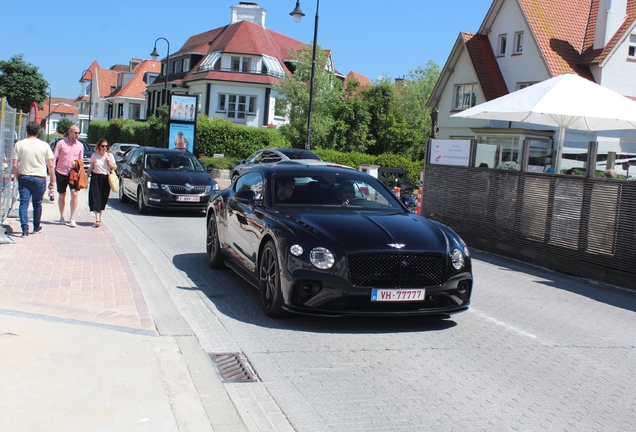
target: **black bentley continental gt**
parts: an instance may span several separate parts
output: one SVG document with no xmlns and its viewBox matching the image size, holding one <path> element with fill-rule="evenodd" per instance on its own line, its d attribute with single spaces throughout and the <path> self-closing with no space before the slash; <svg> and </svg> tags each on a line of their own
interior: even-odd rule
<svg viewBox="0 0 636 432">
<path fill-rule="evenodd" d="M 258 288 L 264 313 L 272 317 L 279 317 L 289 312 L 327 316 L 358 315 L 395 315 L 448 314 L 466 310 L 469 306 L 473 282 L 469 250 L 461 238 L 448 227 L 408 211 L 389 189 L 374 177 L 348 169 L 307 165 L 280 165 L 254 168 L 239 177 L 228 189 L 215 193 L 207 206 L 207 259 L 212 268 L 230 267 Z"/>
<path fill-rule="evenodd" d="M 135 147 L 129 153 L 126 158 L 118 169 L 118 174 L 120 181 L 119 197 L 122 203 L 128 202 L 132 199 L 137 202 L 137 208 L 140 213 L 145 213 L 151 208 L 205 211 L 209 199 L 215 191 L 219 190 L 218 184 L 202 166 L 196 157 L 190 153 L 182 150 L 145 147 Z"/>
</svg>

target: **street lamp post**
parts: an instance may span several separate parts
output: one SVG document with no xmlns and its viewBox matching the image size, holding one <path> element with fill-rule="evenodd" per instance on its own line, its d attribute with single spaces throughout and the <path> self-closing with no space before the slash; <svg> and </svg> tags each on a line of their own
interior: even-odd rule
<svg viewBox="0 0 636 432">
<path fill-rule="evenodd" d="M 305 146 L 305 150 L 310 150 L 310 146 L 311 124 L 313 104 L 315 71 L 316 63 L 316 52 L 318 32 L 319 12 L 319 0 L 316 0 L 316 11 L 314 29 L 312 61 L 310 84 L 308 115 L 307 134 Z M 301 18 L 305 15 L 300 8 L 300 0 L 297 0 L 295 9 L 289 14 L 293 17 L 295 22 L 300 22 Z"/>
<path fill-rule="evenodd" d="M 388 123 L 389 105 L 391 98 L 392 100 L 392 94 L 387 91 L 384 93 L 384 97 L 386 102 L 385 109 L 386 113 L 385 122 L 385 129 L 384 138 L 383 153 L 387 152 L 386 151 L 386 146 L 388 131 Z"/>
<path fill-rule="evenodd" d="M 92 92 L 93 88 L 92 86 L 93 76 L 93 72 L 90 70 L 84 70 L 82 73 L 82 81 L 86 73 L 90 73 L 91 74 L 90 83 L 90 91 L 88 97 L 88 101 L 89 105 L 88 114 L 89 118 L 88 119 L 87 141 L 90 133 L 91 116 L 92 108 Z"/>
<path fill-rule="evenodd" d="M 51 135 L 50 128 L 51 107 L 51 102 L 52 92 L 50 86 L 47 86 L 48 90 L 49 90 L 48 105 L 47 125 L 47 135 Z"/>
<path fill-rule="evenodd" d="M 164 37 L 160 37 L 155 40 L 153 52 L 150 54 L 154 61 L 159 55 L 156 48 L 156 43 L 160 40 L 164 40 L 167 44 L 167 48 L 166 67 L 165 74 L 164 93 L 162 98 L 165 105 L 168 103 L 168 76 L 170 56 L 170 45 L 168 40 Z M 165 143 L 165 136 L 166 136 L 164 131 L 162 131 L 162 143 Z M 169 121 L 167 121 L 166 129 L 169 128 Z M 167 134 L 169 137 L 169 130 Z M 166 146 L 169 147 L 169 144 Z"/>
</svg>

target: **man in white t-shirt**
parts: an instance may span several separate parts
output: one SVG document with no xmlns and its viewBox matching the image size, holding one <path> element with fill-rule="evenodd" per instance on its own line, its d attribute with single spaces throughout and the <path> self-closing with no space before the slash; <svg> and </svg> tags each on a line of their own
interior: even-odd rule
<svg viewBox="0 0 636 432">
<path fill-rule="evenodd" d="M 33 205 L 33 222 L 34 228 L 33 233 L 40 233 L 42 229 L 41 223 L 42 207 L 42 202 L 46 187 L 47 165 L 51 181 L 51 185 L 55 185 L 54 156 L 48 144 L 36 138 L 40 129 L 38 122 L 29 122 L 26 127 L 27 138 L 17 142 L 15 146 L 13 164 L 13 172 L 18 181 L 18 188 L 20 196 L 19 214 L 23 238 L 29 236 L 28 213 L 29 200 Z"/>
</svg>

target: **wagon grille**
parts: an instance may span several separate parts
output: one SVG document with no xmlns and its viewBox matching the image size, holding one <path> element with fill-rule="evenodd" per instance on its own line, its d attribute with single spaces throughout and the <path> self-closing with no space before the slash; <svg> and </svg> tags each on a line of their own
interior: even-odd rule
<svg viewBox="0 0 636 432">
<path fill-rule="evenodd" d="M 384 288 L 405 288 L 422 287 L 442 284 L 444 276 L 444 257 L 419 254 L 409 254 L 391 253 L 393 254 L 349 255 L 348 260 L 351 285 L 358 286 Z"/>
<path fill-rule="evenodd" d="M 206 193 L 207 186 L 197 186 L 187 187 L 180 185 L 166 185 L 167 189 L 171 194 L 180 195 L 192 194 L 195 195 L 202 195 Z"/>
</svg>

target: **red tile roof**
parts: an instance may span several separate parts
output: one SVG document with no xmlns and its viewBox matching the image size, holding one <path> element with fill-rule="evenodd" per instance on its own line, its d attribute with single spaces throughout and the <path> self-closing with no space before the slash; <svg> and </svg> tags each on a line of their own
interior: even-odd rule
<svg viewBox="0 0 636 432">
<path fill-rule="evenodd" d="M 353 71 L 346 75 L 344 85 L 346 89 L 347 87 L 348 81 L 352 79 L 355 79 L 359 84 L 357 90 L 360 91 L 365 88 L 368 87 L 372 86 L 372 82 L 365 76 Z"/>
<path fill-rule="evenodd" d="M 111 97 L 145 98 L 144 92 L 146 91 L 146 84 L 144 81 L 144 76 L 146 72 L 150 72 L 159 73 L 161 68 L 161 62 L 153 60 L 143 60 L 134 70 L 135 76 L 123 87 L 117 89 L 108 96 Z"/>
<path fill-rule="evenodd" d="M 100 67 L 96 60 L 94 60 L 84 73 L 80 79 L 80 82 L 87 82 L 91 81 L 94 76 L 96 70 L 100 69 Z"/>
<path fill-rule="evenodd" d="M 284 62 L 290 58 L 290 53 L 299 49 L 304 45 L 302 42 L 248 21 L 242 21 L 190 37 L 183 46 L 174 55 L 192 52 L 207 54 L 219 51 L 226 53 L 232 53 L 252 55 L 256 56 L 267 55 L 278 59 L 282 68 L 288 72 Z M 195 79 L 212 79 L 216 80 L 271 84 L 280 83 L 280 79 L 272 76 L 265 75 L 218 71 L 211 71 L 199 72 L 197 64 L 182 81 L 186 82 Z"/>
<path fill-rule="evenodd" d="M 584 45 L 593 0 L 518 0 L 524 14 L 550 70 L 551 76 L 557 76 L 566 73 L 575 73 L 595 81 L 588 67 L 580 67 L 581 55 Z"/>
<path fill-rule="evenodd" d="M 462 34 L 467 51 L 472 63 L 486 102 L 492 100 L 509 93 L 504 79 L 487 36 L 467 33 Z"/>
<path fill-rule="evenodd" d="M 66 114 L 77 115 L 77 111 L 75 101 L 74 99 L 67 98 L 51 97 L 51 101 L 50 105 L 52 114 Z M 38 111 L 38 118 L 43 119 L 48 116 L 49 110 L 49 102 L 47 97 L 42 103 L 42 109 Z"/>
<path fill-rule="evenodd" d="M 116 87 L 117 83 L 117 77 L 120 72 L 116 70 L 104 69 L 98 69 L 96 76 L 98 91 L 98 97 L 103 98 L 107 97 L 112 91 L 112 87 Z"/>
<path fill-rule="evenodd" d="M 585 64 L 595 64 L 603 62 L 613 50 L 619 41 L 625 37 L 628 32 L 633 28 L 636 21 L 636 0 L 627 0 L 626 9 L 626 15 L 625 20 L 609 41 L 604 48 L 593 50 L 594 32 L 596 21 L 596 15 L 599 5 L 599 0 L 593 0 L 594 26 L 590 25 L 590 29 L 586 37 L 583 60 Z"/>
</svg>

